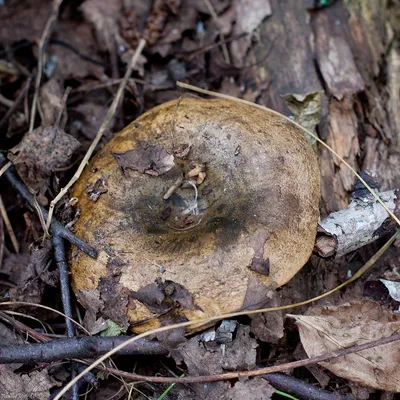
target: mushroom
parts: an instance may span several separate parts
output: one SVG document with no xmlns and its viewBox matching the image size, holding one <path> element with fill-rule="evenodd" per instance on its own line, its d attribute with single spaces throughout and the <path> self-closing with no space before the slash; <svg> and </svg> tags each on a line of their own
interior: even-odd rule
<svg viewBox="0 0 400 400">
<path fill-rule="evenodd" d="M 106 316 L 138 333 L 173 321 L 192 320 L 213 316 L 260 305 L 264 288 L 276 288 L 285 284 L 304 266 L 311 254 L 315 239 L 319 214 L 320 176 L 317 160 L 312 148 L 299 130 L 283 118 L 252 106 L 228 100 L 186 98 L 157 106 L 144 114 L 116 135 L 93 159 L 73 189 L 81 214 L 75 226 L 76 233 L 100 251 L 96 261 L 75 250 L 71 252 L 72 283 L 79 300 L 94 312 L 101 310 Z"/>
</svg>

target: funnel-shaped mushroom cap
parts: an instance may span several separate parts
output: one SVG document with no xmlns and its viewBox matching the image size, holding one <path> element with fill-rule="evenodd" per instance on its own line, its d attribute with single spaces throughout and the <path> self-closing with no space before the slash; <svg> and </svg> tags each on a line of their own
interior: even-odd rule
<svg viewBox="0 0 400 400">
<path fill-rule="evenodd" d="M 133 325 L 138 332 L 159 326 L 161 320 L 171 321 L 171 315 L 191 320 L 231 312 L 260 303 L 260 287 L 278 287 L 286 283 L 307 261 L 313 249 L 319 213 L 320 177 L 317 159 L 311 147 L 300 131 L 284 119 L 258 108 L 227 100 L 208 100 L 188 98 L 169 102 L 150 110 L 120 132 L 103 148 L 86 169 L 74 188 L 73 196 L 78 198 L 81 215 L 75 227 L 77 234 L 100 251 L 97 261 L 73 250 L 71 258 L 73 286 L 81 302 L 94 311 L 101 311 L 117 323 Z"/>
</svg>

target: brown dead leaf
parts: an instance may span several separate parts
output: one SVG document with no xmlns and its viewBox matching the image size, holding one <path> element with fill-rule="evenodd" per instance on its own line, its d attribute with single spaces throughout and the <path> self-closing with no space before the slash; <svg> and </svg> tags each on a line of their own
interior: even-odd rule
<svg viewBox="0 0 400 400">
<path fill-rule="evenodd" d="M 78 131 L 90 140 L 93 140 L 97 133 L 103 121 L 106 110 L 104 106 L 90 102 L 86 102 L 80 104 L 73 108 L 73 110 L 80 114 L 77 115 L 74 121 L 76 121 L 76 127 Z M 104 133 L 104 137 L 111 140 L 111 133 L 114 127 L 115 119 L 113 118 L 110 122 L 106 129 Z"/>
<path fill-rule="evenodd" d="M 335 307 L 317 307 L 312 310 L 312 315 L 305 316 L 291 315 L 295 319 L 299 329 L 302 344 L 309 357 L 313 357 L 347 347 L 364 343 L 390 336 L 400 330 L 400 317 L 386 309 L 381 308 L 379 304 L 373 301 L 358 300 Z M 400 360 L 400 342 L 395 342 L 334 359 L 330 362 L 319 363 L 339 376 L 369 387 L 373 387 L 380 390 L 387 390 L 396 392 L 400 391 L 400 372 L 398 367 Z"/>
<path fill-rule="evenodd" d="M 61 111 L 63 94 L 63 88 L 61 83 L 57 78 L 52 78 L 41 87 L 40 92 L 40 108 L 42 112 L 42 126 L 50 126 L 54 124 L 58 117 Z"/>
<path fill-rule="evenodd" d="M 94 26 L 97 40 L 100 50 L 112 52 L 114 48 L 115 44 L 126 46 L 124 39 L 120 36 L 119 29 L 119 21 L 122 11 L 122 7 L 121 0 L 107 1 L 109 0 L 86 0 L 80 7 L 86 20 Z"/>
<path fill-rule="evenodd" d="M 246 54 L 251 44 L 252 38 L 252 34 L 263 20 L 272 14 L 271 4 L 269 0 L 234 0 L 234 6 L 236 13 L 236 23 L 233 30 L 233 35 L 238 35 L 245 32 L 250 34 L 240 39 L 242 40 L 233 41 L 231 45 L 231 51 L 234 64 L 239 67 L 243 66 L 243 63 L 246 58 Z"/>
<path fill-rule="evenodd" d="M 224 371 L 248 370 L 255 367 L 256 359 L 256 350 L 258 346 L 257 341 L 249 336 L 250 327 L 239 324 L 235 340 L 230 343 L 225 344 L 225 351 L 222 350 L 221 346 L 215 342 L 201 343 L 198 336 L 192 338 L 180 347 L 179 352 L 183 359 L 187 367 L 190 376 L 207 375 L 222 373 Z"/>
<path fill-rule="evenodd" d="M 267 400 L 272 398 L 270 397 L 274 394 L 275 390 L 266 380 L 260 377 L 257 377 L 252 379 L 248 379 L 245 381 L 240 381 L 236 382 L 234 386 L 227 391 L 221 398 L 223 400 L 240 400 L 244 399 L 261 400 Z"/>
<path fill-rule="evenodd" d="M 18 1 L 7 2 L 7 6 L 0 6 L 0 36 L 3 43 L 8 43 L 17 42 L 23 40 L 35 41 L 39 39 L 50 13 L 51 5 L 50 1 L 34 0 L 31 0 L 22 2 Z"/>
<path fill-rule="evenodd" d="M 97 54 L 97 45 L 90 25 L 86 23 L 78 23 L 75 21 L 58 21 L 54 34 L 54 38 L 53 42 L 49 44 L 49 53 L 56 57 L 55 72 L 53 73 L 61 75 L 65 80 L 70 78 L 81 79 L 91 76 L 101 79 L 104 74 L 104 66 L 100 64 L 102 61 Z M 79 50 L 79 54 L 75 53 Z"/>
<path fill-rule="evenodd" d="M 9 365 L 0 365 L 0 398 L 7 399 L 24 399 L 47 400 L 50 395 L 49 391 L 52 387 L 61 385 L 51 377 L 50 377 L 46 369 L 39 371 L 35 371 L 28 374 L 20 374 L 14 373 Z"/>
<path fill-rule="evenodd" d="M 145 142 L 138 142 L 138 149 L 120 153 L 110 152 L 116 160 L 124 175 L 126 178 L 126 169 L 130 169 L 142 173 L 146 173 L 153 176 L 158 176 L 170 170 L 174 165 L 174 156 L 170 154 L 160 145 L 152 145 Z"/>
<path fill-rule="evenodd" d="M 39 127 L 32 132 L 26 134 L 20 143 L 9 151 L 8 158 L 17 166 L 23 164 L 26 168 L 22 177 L 27 185 L 35 189 L 41 186 L 44 180 L 49 177 L 54 170 L 65 166 L 70 162 L 70 158 L 73 152 L 81 145 L 76 139 L 62 130 L 51 127 Z"/>
</svg>

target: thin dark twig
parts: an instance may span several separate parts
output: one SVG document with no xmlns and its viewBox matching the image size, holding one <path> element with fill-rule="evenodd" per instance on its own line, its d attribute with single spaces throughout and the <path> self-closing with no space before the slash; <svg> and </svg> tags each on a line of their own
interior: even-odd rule
<svg viewBox="0 0 400 400">
<path fill-rule="evenodd" d="M 52 236 L 52 246 L 53 244 L 54 257 L 56 261 L 59 273 L 61 295 L 64 313 L 69 317 L 72 318 L 72 314 L 70 292 L 69 284 L 68 267 L 66 262 L 65 251 L 65 247 L 63 238 L 60 235 L 54 234 Z M 75 337 L 75 331 L 74 326 L 69 318 L 66 318 L 67 336 L 70 337 Z"/>
<path fill-rule="evenodd" d="M 69 241 L 69 242 L 77 247 L 82 251 L 89 256 L 93 258 L 97 258 L 97 250 L 93 247 L 89 245 L 79 238 L 57 221 L 53 218 L 51 225 L 51 231 L 53 235 L 58 235 Z M 15 168 L 10 166 L 4 173 L 4 175 L 8 180 L 13 187 L 25 200 L 34 210 L 35 208 L 35 204 L 33 195 L 32 195 L 24 184 L 15 173 Z M 45 219 L 47 218 L 48 214 L 47 210 L 40 206 L 41 213 L 42 212 Z M 3 154 L 0 153 L 0 165 L 5 163 L 6 159 Z"/>
<path fill-rule="evenodd" d="M 316 387 L 311 384 L 302 381 L 289 375 L 278 373 L 273 374 L 266 374 L 262 375 L 273 387 L 277 389 L 288 393 L 305 400 L 353 400 L 353 397 L 345 396 L 329 392 L 325 390 Z"/>
<path fill-rule="evenodd" d="M 32 78 L 33 77 L 29 77 L 25 82 L 20 92 L 14 102 L 14 105 L 10 108 L 7 111 L 3 117 L 0 122 L 0 129 L 1 129 L 19 105 L 23 100 L 25 97 L 28 91 L 31 84 Z"/>
<path fill-rule="evenodd" d="M 93 358 L 106 353 L 114 347 L 127 340 L 126 336 L 109 337 L 93 336 L 87 336 L 83 337 L 79 337 L 51 340 L 44 343 L 39 343 L 19 345 L 4 345 L 0 346 L 0 364 L 17 363 L 28 363 L 51 362 L 57 361 L 62 359 L 77 358 Z M 168 355 L 168 350 L 162 343 L 145 339 L 139 339 L 116 354 L 119 355 Z"/>
<path fill-rule="evenodd" d="M 396 334 L 385 338 L 382 338 L 359 345 L 341 349 L 310 358 L 287 363 L 279 365 L 262 368 L 255 370 L 234 372 L 221 374 L 189 377 L 166 377 L 139 375 L 104 366 L 100 364 L 96 365 L 97 368 L 134 381 L 139 381 L 159 383 L 196 383 L 213 382 L 227 380 L 238 379 L 242 377 L 260 376 L 269 373 L 275 373 L 318 363 L 326 361 L 347 355 L 394 342 L 400 340 L 400 334 Z"/>
<path fill-rule="evenodd" d="M 75 329 L 71 320 L 72 316 L 71 301 L 68 268 L 66 260 L 64 239 L 59 234 L 52 234 L 52 242 L 55 260 L 58 268 L 62 301 L 64 314 L 70 318 L 65 318 L 67 331 L 67 336 L 71 338 L 75 337 Z M 77 370 L 80 364 L 71 360 L 71 376 L 73 380 L 78 375 Z M 72 386 L 72 396 L 75 400 L 79 398 L 79 387 L 78 382 Z M 65 97 L 64 95 L 65 101 L 69 92 L 67 89 Z M 93 379 L 94 378 L 93 374 L 90 374 L 89 379 Z M 62 110 L 60 110 L 60 114 L 62 114 Z M 86 380 L 84 378 L 80 380 Z"/>
</svg>

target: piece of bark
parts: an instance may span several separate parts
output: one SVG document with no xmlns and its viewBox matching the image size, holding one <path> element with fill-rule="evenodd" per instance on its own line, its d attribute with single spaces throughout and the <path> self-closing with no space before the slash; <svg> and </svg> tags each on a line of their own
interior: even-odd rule
<svg viewBox="0 0 400 400">
<path fill-rule="evenodd" d="M 354 198 L 347 207 L 337 212 L 332 213 L 319 223 L 318 232 L 314 252 L 325 258 L 338 258 L 363 246 L 376 240 L 380 237 L 388 233 L 386 227 L 389 216 L 388 212 L 382 206 L 371 194 L 361 198 Z M 380 197 L 385 203 L 391 211 L 395 211 L 396 208 L 400 206 L 400 194 L 398 190 L 386 191 L 388 192 L 379 193 Z"/>
<path fill-rule="evenodd" d="M 259 40 L 253 47 L 257 65 L 251 77 L 246 83 L 253 88 L 252 79 L 256 82 L 255 88 L 263 87 L 269 81 L 268 90 L 262 90 L 261 103 L 287 115 L 292 115 L 284 100 L 281 96 L 287 94 L 306 94 L 312 92 L 318 92 L 323 90 L 316 70 L 314 66 L 313 53 L 309 43 L 312 32 L 308 23 L 308 14 L 302 1 L 292 0 L 288 1 L 270 0 L 272 15 L 267 18 L 259 25 Z"/>
</svg>

